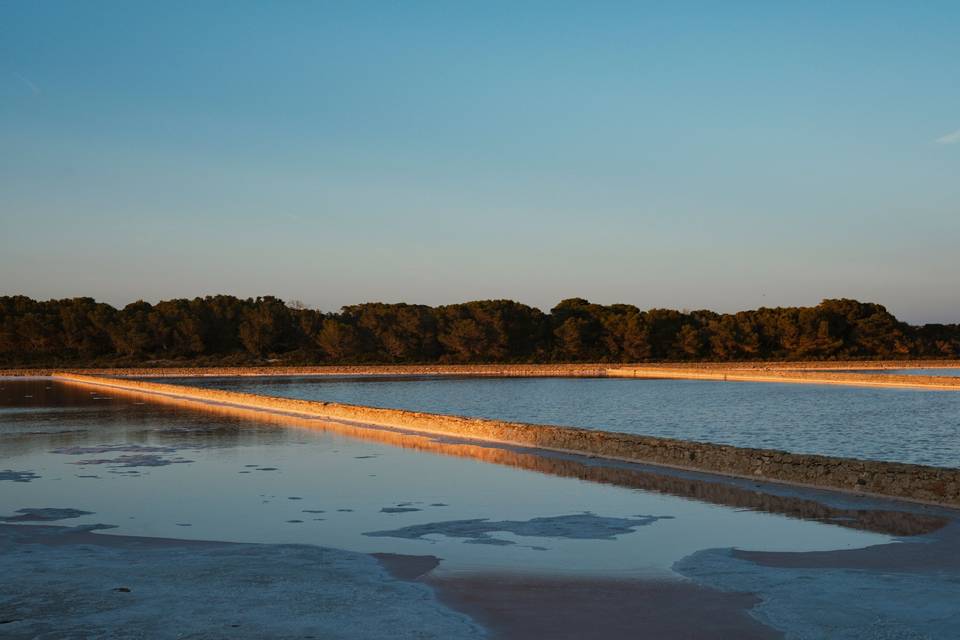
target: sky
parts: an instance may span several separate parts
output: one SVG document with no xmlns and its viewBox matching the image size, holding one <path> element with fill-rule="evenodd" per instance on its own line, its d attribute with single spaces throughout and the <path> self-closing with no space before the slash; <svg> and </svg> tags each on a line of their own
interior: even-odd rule
<svg viewBox="0 0 960 640">
<path fill-rule="evenodd" d="M 114 304 L 223 293 L 245 297 L 270 294 L 326 310 L 366 301 L 439 304 L 507 297 L 547 310 L 563 298 L 727 312 L 764 306 L 810 305 L 835 296 L 878 302 L 910 323 L 960 321 L 960 2 L 535 2 L 318 2 L 11 1 L 0 4 L 0 293 L 46 298 L 89 296 Z"/>
</svg>

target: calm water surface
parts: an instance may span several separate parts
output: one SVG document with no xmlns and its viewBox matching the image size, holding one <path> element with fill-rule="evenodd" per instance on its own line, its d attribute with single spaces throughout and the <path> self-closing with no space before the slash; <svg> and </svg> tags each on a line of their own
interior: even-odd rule
<svg viewBox="0 0 960 640">
<path fill-rule="evenodd" d="M 546 424 L 556 424 L 656 436 L 789 451 L 953 467 L 960 467 L 960 392 L 763 383 L 597 378 L 373 378 L 272 377 L 268 378 L 196 378 L 173 380 L 185 384 L 304 399 L 320 400 Z"/>
<path fill-rule="evenodd" d="M 671 563 L 702 548 L 719 547 L 800 551 L 859 547 L 890 541 L 890 537 L 830 524 L 555 475 L 475 460 L 452 447 L 448 453 L 393 446 L 380 441 L 355 439 L 301 420 L 283 424 L 150 401 L 46 381 L 0 380 L 0 517 L 13 517 L 19 509 L 76 509 L 92 513 L 53 523 L 68 525 L 106 523 L 117 527 L 103 533 L 275 543 L 306 543 L 361 551 L 436 555 L 444 559 L 440 572 L 491 571 L 671 576 Z M 318 385 L 294 382 L 274 386 L 291 390 L 379 388 L 354 382 Z M 456 389 L 467 398 L 472 385 L 451 381 L 429 389 Z M 486 519 L 500 524 L 471 524 L 452 527 L 442 522 Z M 507 388 L 497 381 L 487 381 L 488 399 Z M 402 383 L 393 389 L 421 390 L 421 383 Z M 531 381 L 511 381 L 530 391 Z"/>
</svg>

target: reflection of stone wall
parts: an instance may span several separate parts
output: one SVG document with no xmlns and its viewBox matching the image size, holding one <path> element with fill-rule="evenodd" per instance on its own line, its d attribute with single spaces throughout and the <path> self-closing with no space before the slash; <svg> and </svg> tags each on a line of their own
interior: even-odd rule
<svg viewBox="0 0 960 640">
<path fill-rule="evenodd" d="M 506 422 L 493 420 L 274 397 L 245 393 L 148 382 L 140 380 L 110 378 L 60 373 L 59 380 L 111 387 L 316 417 L 404 429 L 435 435 L 453 436 L 669 466 L 700 471 L 866 493 L 960 507 L 960 470 L 889 462 L 869 461 L 728 446 L 574 428 Z"/>
</svg>

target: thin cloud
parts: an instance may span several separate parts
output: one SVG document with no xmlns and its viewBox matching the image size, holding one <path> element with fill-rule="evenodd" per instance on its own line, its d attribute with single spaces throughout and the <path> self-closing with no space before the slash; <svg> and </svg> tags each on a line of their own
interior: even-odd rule
<svg viewBox="0 0 960 640">
<path fill-rule="evenodd" d="M 12 76 L 24 84 L 25 84 L 32 94 L 37 96 L 44 92 L 37 85 L 30 81 L 30 79 L 25 77 L 14 71 Z"/>
<path fill-rule="evenodd" d="M 935 142 L 937 143 L 946 145 L 960 143 L 960 129 L 938 138 Z"/>
<path fill-rule="evenodd" d="M 33 95 L 40 95 L 41 89 L 37 85 L 27 78 L 17 72 L 13 72 L 13 75 L 29 88 Z"/>
</svg>

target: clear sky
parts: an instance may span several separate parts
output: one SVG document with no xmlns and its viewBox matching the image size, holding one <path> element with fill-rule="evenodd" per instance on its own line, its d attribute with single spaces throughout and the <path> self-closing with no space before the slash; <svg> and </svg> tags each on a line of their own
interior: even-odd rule
<svg viewBox="0 0 960 640">
<path fill-rule="evenodd" d="M 878 301 L 909 322 L 960 322 L 960 2 L 920 2 L 446 2 L 103 2 L 9 0 L 0 4 L 0 292 L 42 298 L 87 295 L 115 304 L 217 293 L 273 294 L 332 311 L 344 304 L 378 300 L 437 304 L 487 298 L 512 298 L 547 309 L 564 297 L 582 296 L 596 302 L 728 311 L 760 306 L 814 304 L 826 296 Z"/>
</svg>

